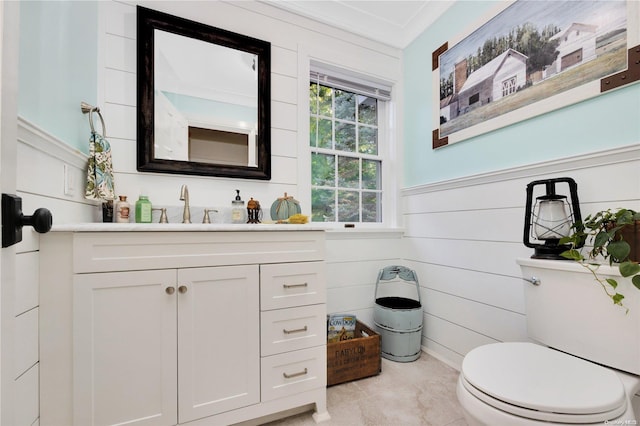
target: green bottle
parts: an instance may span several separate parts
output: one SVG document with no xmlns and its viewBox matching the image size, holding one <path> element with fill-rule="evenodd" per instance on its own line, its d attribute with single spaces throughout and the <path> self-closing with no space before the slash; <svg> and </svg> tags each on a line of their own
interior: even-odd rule
<svg viewBox="0 0 640 426">
<path fill-rule="evenodd" d="M 152 205 L 148 198 L 148 196 L 144 195 L 140 195 L 140 196 L 136 203 L 135 208 L 135 223 L 152 223 Z"/>
</svg>

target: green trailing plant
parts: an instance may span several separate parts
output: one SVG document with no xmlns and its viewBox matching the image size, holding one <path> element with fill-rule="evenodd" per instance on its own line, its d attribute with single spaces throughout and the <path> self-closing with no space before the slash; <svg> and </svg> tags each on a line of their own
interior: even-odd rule
<svg viewBox="0 0 640 426">
<path fill-rule="evenodd" d="M 630 260 L 631 247 L 629 242 L 625 240 L 621 231 L 628 226 L 634 226 L 635 222 L 640 220 L 640 213 L 630 209 L 620 209 L 614 210 L 608 209 L 588 216 L 582 221 L 574 224 L 572 234 L 560 240 L 560 244 L 568 244 L 571 248 L 560 254 L 565 258 L 579 262 L 592 273 L 597 282 L 601 285 L 606 294 L 612 299 L 613 303 L 626 308 L 623 303 L 624 295 L 617 291 L 618 283 L 614 278 L 602 278 L 597 272 L 600 265 L 596 260 L 603 259 L 611 265 L 617 264 L 621 277 L 630 278 L 633 285 L 640 291 L 640 266 L 636 259 Z M 585 247 L 590 247 L 586 254 L 582 254 Z M 585 243 L 591 245 L 581 248 Z"/>
</svg>

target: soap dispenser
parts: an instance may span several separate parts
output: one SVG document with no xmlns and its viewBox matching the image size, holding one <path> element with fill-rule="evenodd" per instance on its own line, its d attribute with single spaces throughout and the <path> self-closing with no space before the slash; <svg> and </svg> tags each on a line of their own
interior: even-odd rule
<svg viewBox="0 0 640 426">
<path fill-rule="evenodd" d="M 232 223 L 237 224 L 246 223 L 246 214 L 244 206 L 244 202 L 240 196 L 240 190 L 236 189 L 237 194 L 235 198 L 232 202 L 232 208 L 231 215 Z"/>
</svg>

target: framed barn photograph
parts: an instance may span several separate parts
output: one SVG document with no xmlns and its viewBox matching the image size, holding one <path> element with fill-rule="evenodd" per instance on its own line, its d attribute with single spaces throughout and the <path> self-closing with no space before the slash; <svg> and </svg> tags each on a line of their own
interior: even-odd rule
<svg viewBox="0 0 640 426">
<path fill-rule="evenodd" d="M 584 1 L 566 0 L 544 1 L 517 0 L 502 4 L 485 22 L 453 43 L 448 42 L 432 53 L 434 107 L 433 122 L 438 127 L 433 130 L 433 148 L 449 145 L 598 95 L 608 90 L 640 80 L 640 2 L 633 0 L 592 0 Z"/>
</svg>

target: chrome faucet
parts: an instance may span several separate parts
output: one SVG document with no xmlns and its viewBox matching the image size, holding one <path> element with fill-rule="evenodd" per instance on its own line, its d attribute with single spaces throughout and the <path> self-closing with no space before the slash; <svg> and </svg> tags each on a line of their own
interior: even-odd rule
<svg viewBox="0 0 640 426">
<path fill-rule="evenodd" d="M 181 223 L 191 223 L 190 216 L 189 198 L 189 194 L 187 185 L 182 185 L 180 195 L 180 200 L 185 202 L 184 206 L 183 217 L 183 222 Z"/>
</svg>

